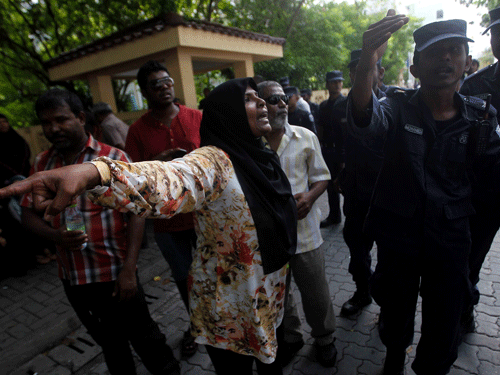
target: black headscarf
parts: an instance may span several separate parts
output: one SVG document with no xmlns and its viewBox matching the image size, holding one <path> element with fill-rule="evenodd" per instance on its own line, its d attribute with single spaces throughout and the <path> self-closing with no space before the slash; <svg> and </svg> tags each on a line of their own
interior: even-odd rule
<svg viewBox="0 0 500 375">
<path fill-rule="evenodd" d="M 9 128 L 8 132 L 2 133 L 0 131 L 0 188 L 6 186 L 6 182 L 14 176 L 19 175 L 28 176 L 30 171 L 30 164 L 29 160 L 30 156 L 30 150 L 25 140 L 13 129 Z"/>
<path fill-rule="evenodd" d="M 264 272 L 266 274 L 276 271 L 287 263 L 296 250 L 297 234 L 297 210 L 288 179 L 282 169 L 277 154 L 264 146 L 262 139 L 254 136 L 251 131 L 245 108 L 244 96 L 247 86 L 251 87 L 257 91 L 256 85 L 252 78 L 244 78 L 231 80 L 220 85 L 213 90 L 206 99 L 200 130 L 202 146 L 215 146 L 223 150 L 229 155 L 238 179 L 247 200 L 256 228 Z"/>
</svg>

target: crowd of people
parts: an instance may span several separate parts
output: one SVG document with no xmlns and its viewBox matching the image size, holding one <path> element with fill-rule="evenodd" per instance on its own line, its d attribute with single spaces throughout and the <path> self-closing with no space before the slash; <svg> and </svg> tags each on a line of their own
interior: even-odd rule
<svg viewBox="0 0 500 375">
<path fill-rule="evenodd" d="M 387 350 L 383 375 L 404 375 L 407 348 L 413 341 L 417 295 L 423 296 L 421 336 L 412 366 L 416 374 L 446 374 L 455 361 L 463 335 L 474 330 L 474 305 L 479 302 L 478 274 L 499 226 L 500 148 L 498 63 L 473 73 L 465 20 L 432 22 L 414 31 L 415 50 L 411 72 L 420 82 L 418 90 L 384 86 L 382 59 L 389 39 L 409 21 L 392 10 L 363 34 L 362 48 L 352 51 L 348 67 L 352 88 L 347 97 L 341 94 L 344 78 L 340 69 L 325 74 L 329 98 L 318 105 L 310 101 L 312 91 L 291 86 L 287 76 L 277 81 L 248 78 L 232 79 L 205 93 L 201 112 L 175 103 L 174 81 L 165 66 L 151 60 L 139 68 L 137 79 L 150 110 L 129 127 L 121 122 L 106 103 L 97 103 L 92 111 L 100 132 L 93 135 L 85 130 L 87 119 L 81 100 L 74 93 L 54 88 L 39 97 L 34 107 L 51 148 L 37 156 L 28 178 L 11 184 L 12 176 L 28 176 L 29 149 L 0 115 L 0 142 L 18 145 L 16 164 L 2 166 L 1 204 L 22 194 L 19 226 L 56 245 L 59 273 L 66 295 L 81 321 L 102 348 L 110 374 L 136 374 L 130 344 L 152 374 L 179 374 L 180 365 L 155 321 L 150 316 L 136 269 L 146 218 L 154 218 L 155 239 L 168 265 L 191 319 L 182 341 L 182 357 L 191 357 L 204 344 L 217 374 L 252 373 L 279 375 L 304 344 L 298 305 L 289 290 L 292 275 L 299 290 L 305 319 L 315 342 L 316 360 L 325 367 L 336 366 L 335 313 L 326 276 L 320 228 L 341 223 L 340 193 L 344 198 L 344 238 L 351 255 L 349 270 L 357 287 L 354 295 L 341 306 L 341 315 L 354 316 L 374 299 L 380 307 L 379 335 Z M 495 57 L 500 58 L 500 7 L 490 12 L 491 45 Z M 69 230 L 70 204 L 83 214 L 85 230 Z M 327 190 L 330 212 L 322 223 L 317 198 Z M 370 250 L 376 242 L 378 263 L 373 271 Z M 0 247 L 10 242 L 0 230 Z"/>
</svg>

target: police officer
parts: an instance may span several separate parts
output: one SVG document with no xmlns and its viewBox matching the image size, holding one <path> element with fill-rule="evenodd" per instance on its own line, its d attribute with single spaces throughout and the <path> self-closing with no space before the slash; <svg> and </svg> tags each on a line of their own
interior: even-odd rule
<svg viewBox="0 0 500 375">
<path fill-rule="evenodd" d="M 309 105 L 299 94 L 297 102 L 297 108 L 306 112 L 311 115 L 311 110 Z M 290 82 L 289 77 L 284 77 L 280 78 L 279 82 L 283 89 L 290 87 Z"/>
<path fill-rule="evenodd" d="M 315 103 L 316 102 L 311 102 L 312 93 L 312 89 L 301 89 L 300 92 L 302 99 L 306 101 L 306 102 L 309 106 L 314 119 L 314 122 L 317 123 L 319 118 L 319 104 Z"/>
<path fill-rule="evenodd" d="M 323 156 L 331 173 L 332 180 L 327 188 L 330 211 L 328 217 L 320 223 L 321 228 L 341 223 L 340 197 L 338 192 L 335 188 L 332 181 L 335 180 L 344 165 L 344 148 L 341 128 L 334 125 L 334 105 L 346 99 L 341 93 L 344 79 L 342 71 L 331 71 L 326 74 L 326 88 L 329 92 L 329 99 L 324 101 L 320 104 L 318 128 L 318 137 L 321 143 Z"/>
<path fill-rule="evenodd" d="M 369 279 L 372 273 L 370 252 L 374 243 L 373 236 L 362 229 L 368 210 L 373 189 L 382 163 L 383 153 L 382 149 L 375 150 L 364 146 L 347 131 L 347 99 L 335 104 L 333 120 L 336 126 L 341 127 L 345 140 L 345 167 L 341 172 L 338 179 L 344 199 L 343 209 L 345 217 L 343 232 L 344 239 L 349 248 L 350 256 L 349 270 L 356 284 L 356 291 L 352 297 L 342 305 L 341 314 L 345 316 L 353 315 L 365 306 L 372 302 L 369 289 Z M 348 65 L 351 83 L 355 80 L 356 69 L 361 55 L 361 48 L 351 52 L 351 59 Z M 378 99 L 385 97 L 385 93 L 378 88 L 380 76 L 380 59 L 375 67 L 372 84 L 372 90 Z"/>
<path fill-rule="evenodd" d="M 373 72 L 377 61 L 383 54 L 390 36 L 408 22 L 408 18 L 391 10 L 384 19 L 370 26 L 363 36 L 363 49 L 357 68 L 355 82 L 349 97 L 349 130 L 368 147 L 377 148 L 384 143 L 384 160 L 376 183 L 366 224 L 367 228 L 374 234 L 378 249 L 378 261 L 372 280 L 372 295 L 381 308 L 379 331 L 381 339 L 387 349 L 384 374 L 403 374 L 407 347 L 412 343 L 417 300 L 419 291 L 422 297 L 422 319 L 421 336 L 412 367 L 416 374 L 446 374 L 455 360 L 460 339 L 460 318 L 463 307 L 470 301 L 470 288 L 467 259 L 470 248 L 469 216 L 474 213 L 471 201 L 472 190 L 470 173 L 487 172 L 498 186 L 500 178 L 500 139 L 495 130 L 497 126 L 496 114 L 492 109 L 490 117 L 485 124 L 488 136 L 484 149 L 475 143 L 477 125 L 484 117 L 484 101 L 473 97 L 464 97 L 455 92 L 456 85 L 470 65 L 465 20 L 434 22 L 417 29 L 413 34 L 416 45 L 411 73 L 421 81 L 421 89 L 395 92 L 384 99 L 385 106 L 371 92 Z"/>
<path fill-rule="evenodd" d="M 471 248 L 471 253 L 469 258 L 470 278 L 473 290 L 473 301 L 466 309 L 462 318 L 462 324 L 465 332 L 472 332 L 475 328 L 473 307 L 479 302 L 480 295 L 477 286 L 480 270 L 497 232 L 500 227 L 500 201 L 496 195 L 482 189 L 474 191 L 473 204 L 477 214 L 470 219 L 472 241 Z M 500 109 L 500 68 L 497 62 L 466 78 L 460 90 L 463 95 L 472 95 L 484 99 L 491 95 L 491 103 L 496 110 Z M 489 11 L 490 23 L 484 33 L 490 31 L 491 36 L 490 41 L 493 54 L 496 58 L 500 59 L 500 7 Z M 497 120 L 500 114 L 497 110 Z"/>
<path fill-rule="evenodd" d="M 301 98 L 300 93 L 297 87 L 293 86 L 289 86 L 283 89 L 285 93 L 289 97 L 288 106 L 288 120 L 289 124 L 303 127 L 317 134 L 316 128 L 312 114 L 307 112 L 303 110 L 298 107 L 298 102 Z"/>
</svg>

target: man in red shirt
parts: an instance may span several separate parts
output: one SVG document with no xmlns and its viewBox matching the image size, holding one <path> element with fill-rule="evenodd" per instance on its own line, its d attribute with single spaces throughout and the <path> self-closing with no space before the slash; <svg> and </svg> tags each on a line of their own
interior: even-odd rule
<svg viewBox="0 0 500 375">
<path fill-rule="evenodd" d="M 158 326 L 150 316 L 143 290 L 137 278 L 136 264 L 142 237 L 144 222 L 132 215 L 128 226 L 125 214 L 93 204 L 84 194 L 76 198 L 76 206 L 83 216 L 85 224 L 85 232 L 77 230 L 65 230 L 65 213 L 55 216 L 51 223 L 46 222 L 31 209 L 31 195 L 25 195 L 22 202 L 22 223 L 40 236 L 56 243 L 59 274 L 69 301 L 89 333 L 102 348 L 109 372 L 114 375 L 136 375 L 135 366 L 130 347 L 131 343 L 149 371 L 157 375 L 179 374 L 179 365 Z M 64 90 L 54 89 L 45 93 L 37 100 L 36 110 L 46 137 L 53 145 L 50 149 L 38 155 L 30 173 L 58 168 L 66 165 L 84 163 L 100 156 L 105 156 L 115 160 L 130 161 L 123 151 L 99 142 L 84 131 L 85 115 L 81 101 L 75 94 Z"/>
<path fill-rule="evenodd" d="M 126 141 L 125 150 L 135 162 L 150 160 L 168 161 L 192 151 L 200 146 L 200 135 L 199 130 L 202 116 L 200 111 L 175 104 L 174 82 L 164 66 L 155 61 L 149 61 L 139 69 L 137 79 L 143 96 L 147 99 L 150 110 L 130 126 Z M 170 219 L 158 219 L 154 221 L 155 239 L 165 259 L 172 270 L 172 274 L 186 307 L 189 309 L 187 283 L 188 273 L 192 260 L 192 250 L 196 243 L 196 235 L 194 229 L 193 214 L 178 214 Z M 185 334 L 182 346 L 182 356 L 192 356 L 196 351 L 197 345 L 188 330 Z"/>
</svg>

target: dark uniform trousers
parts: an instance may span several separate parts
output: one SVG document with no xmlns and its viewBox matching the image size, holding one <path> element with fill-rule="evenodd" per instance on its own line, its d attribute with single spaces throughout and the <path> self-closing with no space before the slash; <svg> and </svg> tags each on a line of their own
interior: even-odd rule
<svg viewBox="0 0 500 375">
<path fill-rule="evenodd" d="M 342 164 L 344 161 L 344 149 L 342 131 L 340 124 L 340 118 L 345 118 L 346 108 L 346 98 L 341 95 L 335 101 L 325 100 L 320 104 L 318 129 L 320 142 L 322 147 L 322 154 L 331 175 L 331 180 L 327 188 L 330 212 L 327 218 L 334 222 L 341 222 L 341 217 L 340 198 L 339 194 L 335 189 L 333 182 L 340 173 Z"/>
<path fill-rule="evenodd" d="M 358 290 L 369 290 L 369 280 L 372 274 L 371 266 L 372 260 L 370 252 L 373 247 L 374 241 L 373 235 L 364 231 L 364 226 L 365 220 L 369 207 L 369 201 L 363 202 L 359 200 L 354 196 L 344 192 L 344 207 L 345 221 L 343 231 L 343 237 L 349 249 L 351 257 L 348 270 L 357 286 Z M 347 204 L 352 208 L 346 209 Z M 357 202 L 348 202 L 353 200 Z"/>
<path fill-rule="evenodd" d="M 484 155 L 473 165 L 469 141 L 473 136 L 473 120 L 482 118 L 481 103 L 471 102 L 455 93 L 455 100 L 460 109 L 459 117 L 445 123 L 435 123 L 430 110 L 420 101 L 418 90 L 394 93 L 383 106 L 374 97 L 372 121 L 366 128 L 348 127 L 368 147 L 377 148 L 376 142 L 385 143 L 383 164 L 378 177 L 366 223 L 366 229 L 374 236 L 378 249 L 378 262 L 372 280 L 372 295 L 381 308 L 380 323 L 380 337 L 388 349 L 403 350 L 412 342 L 418 293 L 422 295 L 422 319 L 421 336 L 412 367 L 418 375 L 446 374 L 457 356 L 460 333 L 460 319 L 463 308 L 471 301 L 468 262 L 471 241 L 469 219 L 474 212 L 471 201 L 472 189 L 469 177 L 469 169 L 479 165 L 498 181 L 500 176 L 500 139 L 495 132 L 496 118 L 490 119 L 490 143 Z"/>
<path fill-rule="evenodd" d="M 486 257 L 490 249 L 494 239 L 500 227 L 500 207 L 497 205 L 493 205 L 489 202 L 482 201 L 473 203 L 477 215 L 470 216 L 471 238 L 471 250 L 469 258 L 470 279 L 472 286 L 473 299 L 472 300 L 472 305 L 478 304 L 480 298 L 480 294 L 477 285 L 479 281 L 479 275 Z"/>
<path fill-rule="evenodd" d="M 351 258 L 349 265 L 349 270 L 359 291 L 369 291 L 369 280 L 372 274 L 371 264 L 372 260 L 370 253 L 374 244 L 373 235 L 364 230 L 365 220 L 369 210 L 370 201 L 383 160 L 383 148 L 377 149 L 368 149 L 350 134 L 347 128 L 347 115 L 345 113 L 344 117 L 340 117 L 340 125 L 344 139 L 345 157 L 345 167 L 339 176 L 339 180 L 344 198 L 344 204 L 343 209 L 345 217 L 343 232 L 344 239 L 349 248 Z M 385 97 L 385 93 L 379 89 L 376 94 L 379 99 Z M 347 100 L 343 106 L 339 104 L 339 109 L 346 113 L 347 105 Z"/>
<path fill-rule="evenodd" d="M 476 285 L 479 280 L 479 275 L 484 261 L 490 249 L 495 236 L 500 227 L 500 203 L 498 197 L 492 196 L 487 192 L 481 191 L 475 193 L 478 198 L 473 201 L 476 212 L 470 219 L 472 241 L 469 261 L 470 275 L 470 279 L 473 289 L 473 304 L 478 304 L 480 295 Z M 466 78 L 460 90 L 462 94 L 476 96 L 485 100 L 487 94 L 491 94 L 491 105 L 498 110 L 500 109 L 500 83 L 495 74 L 495 70 L 498 69 L 498 62 L 480 70 L 473 75 Z M 497 111 L 497 121 L 499 117 L 499 113 Z"/>
<path fill-rule="evenodd" d="M 382 341 L 388 349 L 402 350 L 412 344 L 418 293 L 422 295 L 422 315 L 421 338 L 418 345 L 416 357 L 412 366 L 417 374 L 446 374 L 457 357 L 457 350 L 460 340 L 459 324 L 462 310 L 470 300 L 467 261 L 470 247 L 468 218 L 464 217 L 451 220 L 441 216 L 437 223 L 420 218 L 403 218 L 382 209 L 374 209 L 369 218 L 375 222 L 378 262 L 372 278 L 372 295 L 381 308 L 379 333 Z"/>
<path fill-rule="evenodd" d="M 150 315 L 142 287 L 137 279 L 138 290 L 136 296 L 126 302 L 119 302 L 117 298 L 112 296 L 116 282 L 102 282 L 71 286 L 67 280 L 62 280 L 67 297 L 74 310 L 92 338 L 101 346 L 109 372 L 114 375 L 136 375 L 135 366 L 130 346 L 131 344 L 147 369 L 153 374 L 167 374 L 176 362 L 171 349 L 166 343 L 166 337 L 159 329 L 157 323 L 153 321 Z"/>
</svg>

